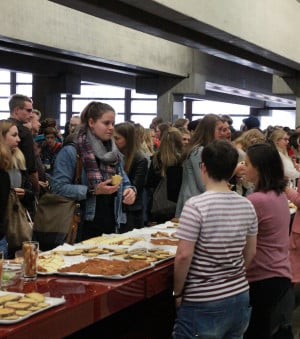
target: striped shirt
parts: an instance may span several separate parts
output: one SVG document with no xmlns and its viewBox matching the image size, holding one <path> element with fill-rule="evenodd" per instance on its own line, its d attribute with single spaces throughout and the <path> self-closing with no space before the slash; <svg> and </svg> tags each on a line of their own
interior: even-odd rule
<svg viewBox="0 0 300 339">
<path fill-rule="evenodd" d="M 247 199 L 239 195 L 235 192 L 222 192 L 208 191 L 200 195 L 190 198 L 186 203 L 180 217 L 180 224 L 176 235 L 180 239 L 195 242 L 195 248 L 190 268 L 185 282 L 184 293 L 184 300 L 194 302 L 203 302 L 221 299 L 241 293 L 249 289 L 245 275 L 244 260 L 242 252 L 246 243 L 246 235 L 257 235 L 257 217 L 253 206 Z"/>
</svg>

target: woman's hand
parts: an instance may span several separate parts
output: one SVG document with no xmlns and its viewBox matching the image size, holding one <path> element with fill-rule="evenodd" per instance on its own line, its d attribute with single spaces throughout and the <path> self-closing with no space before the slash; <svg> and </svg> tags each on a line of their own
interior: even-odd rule
<svg viewBox="0 0 300 339">
<path fill-rule="evenodd" d="M 107 194 L 109 195 L 114 193 L 117 191 L 118 191 L 120 184 L 111 186 L 111 181 L 113 180 L 109 179 L 99 183 L 96 187 L 93 193 L 93 194 L 98 195 L 103 194 Z"/>
<path fill-rule="evenodd" d="M 128 188 L 124 190 L 123 195 L 123 203 L 128 205 L 132 205 L 135 201 L 136 197 L 136 195 L 135 191 L 131 188 Z"/>
<path fill-rule="evenodd" d="M 176 308 L 179 308 L 182 302 L 182 297 L 177 298 L 175 300 L 175 304 Z"/>
<path fill-rule="evenodd" d="M 15 192 L 16 192 L 17 196 L 22 197 L 20 198 L 24 197 L 25 193 L 25 190 L 22 188 L 14 188 Z"/>
<path fill-rule="evenodd" d="M 47 188 L 49 186 L 49 182 L 47 181 L 38 181 L 39 185 L 44 188 Z"/>
</svg>

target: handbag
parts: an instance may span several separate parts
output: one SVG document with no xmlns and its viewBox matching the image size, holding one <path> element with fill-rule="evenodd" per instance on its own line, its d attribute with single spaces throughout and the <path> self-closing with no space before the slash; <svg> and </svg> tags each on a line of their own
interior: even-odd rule
<svg viewBox="0 0 300 339">
<path fill-rule="evenodd" d="M 39 199 L 34 220 L 33 233 L 33 239 L 39 242 L 40 249 L 44 251 L 50 250 L 66 242 L 73 244 L 76 239 L 78 225 L 80 221 L 80 204 L 73 199 L 69 198 L 49 192 L 45 192 Z M 76 170 L 75 178 L 73 182 L 75 184 L 79 184 L 82 167 L 79 155 L 77 151 Z"/>
<path fill-rule="evenodd" d="M 158 185 L 154 191 L 153 195 L 151 211 L 151 215 L 153 220 L 165 218 L 163 219 L 168 220 L 174 217 L 176 209 L 176 203 L 167 199 L 167 179 L 166 177 L 162 177 Z"/>
<path fill-rule="evenodd" d="M 9 195 L 7 205 L 6 217 L 8 222 L 7 227 L 6 234 L 6 238 L 8 245 L 8 249 L 18 249 L 22 247 L 22 242 L 32 240 L 32 221 L 29 213 L 25 207 L 24 207 L 14 189 L 11 189 Z"/>
</svg>

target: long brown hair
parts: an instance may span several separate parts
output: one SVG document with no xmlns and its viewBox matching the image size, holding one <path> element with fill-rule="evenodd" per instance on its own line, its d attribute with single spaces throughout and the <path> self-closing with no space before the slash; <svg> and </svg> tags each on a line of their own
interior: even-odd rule
<svg viewBox="0 0 300 339">
<path fill-rule="evenodd" d="M 168 167 L 181 163 L 183 146 L 181 133 L 176 129 L 178 128 L 170 127 L 168 131 L 164 132 L 161 141 L 158 151 L 154 154 L 153 158 L 153 162 L 154 168 L 160 168 L 161 176 L 165 176 Z"/>
<path fill-rule="evenodd" d="M 133 124 L 129 122 L 123 122 L 125 123 L 120 123 L 115 125 L 115 132 L 119 134 L 123 137 L 124 137 L 126 141 L 126 145 L 124 151 L 122 149 L 122 153 L 124 154 L 124 169 L 127 174 L 128 174 L 130 170 L 135 156 L 138 149 L 137 146 L 137 141 L 135 128 Z"/>
<path fill-rule="evenodd" d="M 186 150 L 184 154 L 184 158 L 188 158 L 193 150 L 198 147 L 207 145 L 215 139 L 215 128 L 218 122 L 225 122 L 222 118 L 217 115 L 213 114 L 208 114 L 204 116 L 204 117 L 198 124 L 194 133 L 191 138 L 190 142 L 186 148 Z"/>
<path fill-rule="evenodd" d="M 95 101 L 91 101 L 83 110 L 81 113 L 80 117 L 81 121 L 81 124 L 87 127 L 88 127 L 88 122 L 90 118 L 94 121 L 102 117 L 103 114 L 109 111 L 111 111 L 115 113 L 115 110 L 109 105 L 105 103 Z"/>
</svg>

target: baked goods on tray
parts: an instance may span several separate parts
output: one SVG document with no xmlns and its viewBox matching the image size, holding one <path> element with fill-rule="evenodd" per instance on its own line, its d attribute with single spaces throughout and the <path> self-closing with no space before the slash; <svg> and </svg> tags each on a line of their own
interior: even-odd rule
<svg viewBox="0 0 300 339">
<path fill-rule="evenodd" d="M 91 238 L 87 240 L 82 241 L 83 244 L 98 245 L 120 245 L 129 246 L 139 241 L 141 241 L 146 240 L 142 237 L 132 237 L 124 236 L 120 235 L 122 236 L 108 237 L 102 236 Z"/>
<path fill-rule="evenodd" d="M 151 243 L 155 245 L 160 245 L 177 246 L 178 244 L 178 240 L 164 239 L 151 239 Z"/>
<path fill-rule="evenodd" d="M 140 270 L 150 267 L 150 263 L 146 261 L 132 260 L 125 261 L 121 260 L 109 260 L 98 258 L 91 259 L 86 260 L 88 261 L 78 263 L 65 267 L 59 269 L 58 272 L 77 273 L 81 273 L 94 275 L 107 276 L 123 275 L 122 276 L 128 275 Z"/>
<path fill-rule="evenodd" d="M 50 306 L 50 304 L 45 301 L 45 297 L 39 293 L 36 292 L 32 293 L 28 293 L 23 296 L 19 294 L 9 293 L 11 294 L 5 294 L 0 296 L 0 306 L 1 304 L 0 313 L 0 319 L 13 320 L 17 319 L 24 316 L 28 315 L 36 311 Z"/>
<path fill-rule="evenodd" d="M 50 253 L 46 255 L 40 255 L 38 259 L 38 271 L 41 272 L 55 272 L 64 265 L 64 261 L 63 256 L 55 253 Z"/>
</svg>

